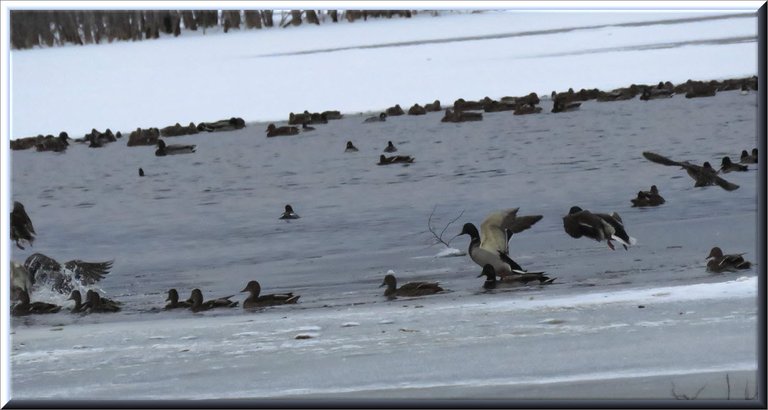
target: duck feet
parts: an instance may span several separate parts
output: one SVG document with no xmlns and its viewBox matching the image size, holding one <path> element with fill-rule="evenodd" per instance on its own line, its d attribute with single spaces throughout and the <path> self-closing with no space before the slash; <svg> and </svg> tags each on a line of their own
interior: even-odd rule
<svg viewBox="0 0 768 410">
<path fill-rule="evenodd" d="M 607 240 L 608 247 L 612 250 L 615 250 L 615 248 L 611 241 L 609 240 Z"/>
</svg>

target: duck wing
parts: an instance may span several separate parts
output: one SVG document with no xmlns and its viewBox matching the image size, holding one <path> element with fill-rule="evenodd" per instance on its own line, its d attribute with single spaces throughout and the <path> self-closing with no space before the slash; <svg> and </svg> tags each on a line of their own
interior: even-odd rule
<svg viewBox="0 0 768 410">
<path fill-rule="evenodd" d="M 614 212 L 611 214 L 594 214 L 606 223 L 610 225 L 613 231 L 611 238 L 621 242 L 625 249 L 629 246 L 635 244 L 636 240 L 628 235 L 624 227 L 623 222 L 621 218 L 618 213 Z"/>
<path fill-rule="evenodd" d="M 651 152 L 645 152 L 641 153 L 645 158 L 653 162 L 664 165 L 669 166 L 682 166 L 682 163 L 675 161 L 658 154 Z"/>
<path fill-rule="evenodd" d="M 79 260 L 71 260 L 64 264 L 65 269 L 72 271 L 75 279 L 77 279 L 84 285 L 91 285 L 103 279 L 104 275 L 108 274 L 112 267 L 113 261 L 97 262 L 86 262 Z"/>
<path fill-rule="evenodd" d="M 724 189 L 728 191 L 732 191 L 739 188 L 739 185 L 731 183 L 716 175 L 713 175 L 714 183 Z"/>
<path fill-rule="evenodd" d="M 405 295 L 415 296 L 422 295 L 439 292 L 443 290 L 437 282 L 410 282 L 403 285 L 397 289 L 398 294 Z"/>
<path fill-rule="evenodd" d="M 480 229 L 480 247 L 493 252 L 501 252 L 508 253 L 508 239 L 507 228 L 513 225 L 519 208 L 508 209 L 492 212 L 482 221 Z"/>
<path fill-rule="evenodd" d="M 563 218 L 565 231 L 573 238 L 579 238 L 583 235 L 600 241 L 614 232 L 612 226 L 599 217 L 587 210 L 583 210 L 576 213 L 567 215 Z M 607 228 L 609 232 L 605 232 Z"/>
</svg>

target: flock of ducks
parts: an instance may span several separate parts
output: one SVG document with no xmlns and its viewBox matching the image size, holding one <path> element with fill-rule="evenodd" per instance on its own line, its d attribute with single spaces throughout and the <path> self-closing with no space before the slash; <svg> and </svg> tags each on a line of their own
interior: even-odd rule
<svg viewBox="0 0 768 410">
<path fill-rule="evenodd" d="M 19 301 L 10 310 L 13 315 L 57 313 L 62 307 L 44 302 L 31 302 L 29 294 L 36 278 L 52 283 L 55 291 L 71 292 L 69 300 L 74 300 L 73 313 L 103 313 L 120 311 L 122 303 L 105 298 L 91 289 L 86 294 L 86 302 L 82 302 L 80 291 L 74 288 L 73 278 L 84 285 L 91 285 L 108 273 L 112 262 L 85 262 L 77 260 L 65 262 L 63 268 L 73 272 L 74 276 L 63 275 L 61 264 L 44 255 L 37 253 L 28 258 L 22 269 L 12 263 L 13 296 Z M 545 286 L 555 281 L 543 272 L 528 272 L 510 257 L 508 243 L 512 236 L 529 229 L 541 219 L 543 215 L 518 215 L 518 207 L 492 212 L 481 222 L 479 231 L 473 223 L 465 223 L 459 235 L 469 235 L 468 255 L 483 270 L 477 277 L 485 277 L 483 289 L 494 289 L 502 285 L 535 282 Z M 573 205 L 563 219 L 564 231 L 573 238 L 587 238 L 606 243 L 610 249 L 615 250 L 614 242 L 621 244 L 626 250 L 637 242 L 628 233 L 619 214 L 594 212 Z M 733 163 L 728 156 L 722 158 L 720 170 L 715 170 L 708 161 L 699 166 L 688 161 L 676 161 L 652 152 L 642 152 L 645 158 L 660 165 L 681 167 L 693 179 L 696 187 L 717 185 L 729 192 L 740 187 L 721 178 L 720 173 L 748 171 L 746 164 L 757 163 L 757 148 L 750 153 L 742 150 L 739 164 Z M 485 100 L 475 101 L 456 100 L 453 109 L 447 107 L 442 122 L 482 121 L 482 114 L 468 110 L 483 109 L 489 112 L 515 109 L 515 114 L 540 112 L 538 97 L 533 94 L 504 101 Z M 187 300 L 180 300 L 177 289 L 169 289 L 164 310 L 184 308 L 196 312 L 213 309 L 238 307 L 239 302 L 231 300 L 232 295 L 205 301 L 201 289 L 194 288 Z M 294 135 L 315 130 L 307 124 L 327 123 L 329 119 L 339 119 L 342 115 L 336 111 L 313 113 L 306 111 L 302 114 L 289 113 L 289 126 L 267 125 L 267 137 Z M 259 281 L 249 281 L 241 292 L 250 292 L 242 304 L 244 310 L 296 303 L 301 296 L 292 293 L 262 294 Z M 385 287 L 384 296 L 388 298 L 424 296 L 445 291 L 437 282 L 409 282 L 398 287 L 394 274 L 388 273 L 380 287 Z M 35 231 L 22 203 L 15 202 L 11 217 L 11 238 L 21 250 L 25 242 L 30 246 L 34 240 Z M 718 247 L 713 247 L 707 258 L 707 271 L 718 273 L 749 269 L 752 265 L 739 254 L 726 254 Z M 631 202 L 633 207 L 653 207 L 666 203 L 655 184 L 647 191 L 639 191 Z M 580 94 L 569 89 L 569 93 L 553 94 L 553 113 L 579 109 L 581 103 L 576 96 Z M 156 156 L 195 153 L 196 145 L 168 144 L 158 138 Z M 641 100 L 672 97 L 671 87 L 656 86 L 643 88 Z M 404 111 L 398 104 L 377 115 L 364 119 L 364 123 L 384 122 L 389 115 L 403 115 Z M 438 100 L 423 107 L 417 104 L 409 110 L 408 115 L 419 115 L 442 110 Z M 414 162 L 414 158 L 406 155 L 387 156 L 381 153 L 378 165 Z M 279 220 L 293 220 L 301 218 L 288 203 Z M 622 99 L 627 91 L 614 91 L 597 97 Z M 389 154 L 397 152 L 395 145 L 389 140 L 383 152 Z M 348 140 L 344 152 L 359 152 L 358 148 Z M 56 143 L 67 144 L 66 132 L 61 134 Z M 246 126 L 241 121 L 233 125 L 231 120 L 223 126 Z M 140 177 L 145 173 L 139 168 Z"/>
</svg>

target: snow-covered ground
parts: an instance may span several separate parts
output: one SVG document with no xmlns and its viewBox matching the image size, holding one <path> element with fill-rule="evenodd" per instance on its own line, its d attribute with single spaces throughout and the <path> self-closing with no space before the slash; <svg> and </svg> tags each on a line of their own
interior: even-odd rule
<svg viewBox="0 0 768 410">
<path fill-rule="evenodd" d="M 683 170 L 650 163 L 640 153 L 650 151 L 699 164 L 763 145 L 757 138 L 757 95 L 723 91 L 713 98 L 583 103 L 579 111 L 552 115 L 547 99 L 542 114 L 486 113 L 480 123 L 440 124 L 441 113 L 389 118 L 385 123 L 363 124 L 363 115 L 354 114 L 293 137 L 265 138 L 266 123 L 254 120 L 285 119 L 290 111 L 337 109 L 357 112 L 442 99 L 495 97 L 585 87 L 609 88 L 638 83 L 757 75 L 756 40 L 730 40 L 756 35 L 756 18 L 744 16 L 666 24 L 619 26 L 614 23 L 701 17 L 697 12 L 655 14 L 551 13 L 540 19 L 521 19 L 516 13 L 465 15 L 275 31 L 248 32 L 149 42 L 13 52 L 13 137 L 67 130 L 74 138 L 94 127 L 120 130 L 241 115 L 249 124 L 242 130 L 175 138 L 173 143 L 198 144 L 196 154 L 155 158 L 154 147 L 126 147 L 124 139 L 97 150 L 75 143 L 64 154 L 15 151 L 10 154 L 11 199 L 23 202 L 39 234 L 34 247 L 10 252 L 20 262 L 36 251 L 60 260 L 115 260 L 113 269 L 97 288 L 126 305 L 120 314 L 75 315 L 65 312 L 10 320 L 10 383 L 12 399 L 393 399 L 397 398 L 544 399 L 672 399 L 672 393 L 691 395 L 706 385 L 699 398 L 726 398 L 728 374 L 734 398 L 742 398 L 746 386 L 752 393 L 757 379 L 757 275 L 764 267 L 720 275 L 705 272 L 706 256 L 713 245 L 758 263 L 757 169 L 723 176 L 741 187 L 729 193 L 717 187 L 697 188 Z M 489 211 L 512 207 L 544 219 L 510 240 L 511 254 L 525 269 L 546 271 L 556 283 L 483 292 L 478 265 L 433 242 L 426 219 L 439 227 L 465 211 L 444 237 L 456 235 L 466 221 L 478 225 Z M 251 279 L 259 279 L 266 293 L 292 291 L 302 295 L 299 304 L 246 313 L 240 308 L 200 313 L 161 310 L 167 289 L 177 287 L 184 298 L 196 286 L 208 297 L 235 294 Z M 561 219 L 573 205 L 600 212 L 618 211 L 638 245 L 626 251 L 564 234 Z M 378 284 L 391 268 L 401 281 L 435 280 L 450 291 L 429 297 L 386 301 Z M 274 56 L 268 54 L 422 40 L 554 30 L 592 25 L 605 27 L 542 34 Z M 630 197 L 656 183 L 668 203 L 652 209 L 630 208 Z M 408 166 L 375 166 L 388 139 L 417 161 Z M 37 81 L 54 60 L 65 73 L 43 91 Z M 66 296 L 40 290 L 32 298 L 70 306 Z M 290 222 L 276 220 L 287 202 L 303 217 Z M 48 115 L 29 118 L 23 107 L 33 102 Z M 467 236 L 450 240 L 451 248 L 467 249 Z M 352 140 L 361 152 L 343 153 L 345 141 Z M 115 70 L 135 76 L 131 82 L 111 77 Z M 93 100 L 101 92 L 117 97 Z"/>
<path fill-rule="evenodd" d="M 190 34 L 161 40 L 11 51 L 11 138 L 66 132 L 77 137 L 93 129 L 124 130 L 241 117 L 248 121 L 286 121 L 289 112 L 337 110 L 348 112 L 379 110 L 395 104 L 429 103 L 436 98 L 447 104 L 461 97 L 469 99 L 534 92 L 548 96 L 551 91 L 597 87 L 608 89 L 634 83 L 681 82 L 691 79 L 715 79 L 756 74 L 757 16 L 744 10 L 730 11 L 719 10 L 694 12 L 526 11 L 473 14 L 420 15 L 413 19 L 398 19 L 269 30 L 247 30 L 222 34 Z M 658 23 L 677 19 L 673 25 Z M 445 42 L 425 42 L 448 38 Z"/>
</svg>

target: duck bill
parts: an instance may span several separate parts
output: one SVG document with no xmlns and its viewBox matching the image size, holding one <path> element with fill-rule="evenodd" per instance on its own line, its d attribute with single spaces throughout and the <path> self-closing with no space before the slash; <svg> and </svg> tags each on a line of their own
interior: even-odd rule
<svg viewBox="0 0 768 410">
<path fill-rule="evenodd" d="M 249 290 L 247 287 L 239 292 L 242 292 L 240 293 L 245 292 Z"/>
<path fill-rule="evenodd" d="M 380 288 L 386 286 L 386 282 L 384 282 L 378 287 Z"/>
</svg>

